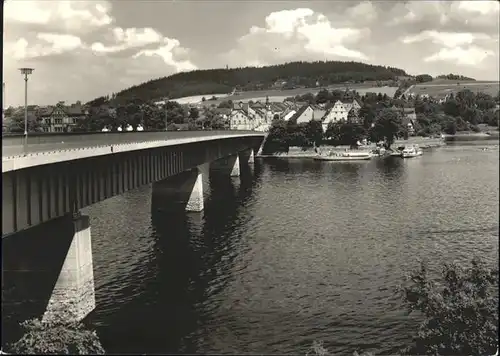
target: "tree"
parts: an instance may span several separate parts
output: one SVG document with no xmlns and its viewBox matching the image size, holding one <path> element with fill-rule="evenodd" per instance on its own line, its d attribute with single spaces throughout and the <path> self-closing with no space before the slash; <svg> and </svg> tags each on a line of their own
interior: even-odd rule
<svg viewBox="0 0 500 356">
<path fill-rule="evenodd" d="M 327 126 L 327 128 L 325 132 L 325 138 L 329 140 L 331 144 L 335 146 L 340 144 L 341 143 L 342 135 L 341 128 L 343 124 L 339 122 L 329 122 Z"/>
<path fill-rule="evenodd" d="M 288 139 L 288 133 L 287 129 L 288 123 L 284 120 L 280 119 L 278 120 L 274 120 L 271 125 L 268 136 L 264 144 L 262 149 L 264 154 L 272 154 L 278 152 L 288 152 L 289 148 Z"/>
<path fill-rule="evenodd" d="M 376 114 L 375 110 L 373 106 L 369 104 L 364 104 L 361 108 L 358 113 L 359 118 L 362 122 L 364 127 L 368 130 L 374 122 L 375 120 Z"/>
<path fill-rule="evenodd" d="M 199 112 L 198 108 L 194 107 L 191 107 L 189 110 L 189 118 L 192 119 L 197 119 L 199 116 Z"/>
<path fill-rule="evenodd" d="M 19 109 L 14 111 L 9 119 L 11 119 L 7 123 L 7 131 L 15 133 L 24 133 L 25 127 L 25 114 L 24 109 Z M 41 122 L 34 113 L 28 111 L 28 115 L 27 126 L 28 132 L 38 132 L 42 131 Z"/>
<path fill-rule="evenodd" d="M 331 100 L 331 96 L 330 92 L 326 89 L 323 89 L 319 91 L 316 96 L 316 102 L 319 104 L 323 104 Z"/>
<path fill-rule="evenodd" d="M 476 109 L 469 107 L 464 111 L 463 115 L 463 119 L 473 125 L 477 125 L 478 124 L 480 119 L 481 119 L 480 111 L 479 111 Z"/>
<path fill-rule="evenodd" d="M 458 101 L 454 99 L 450 98 L 444 104 L 443 109 L 445 114 L 457 117 L 458 116 L 460 115 L 460 105 Z"/>
<path fill-rule="evenodd" d="M 500 112 L 499 110 L 493 111 L 494 110 L 489 110 L 485 112 L 483 118 L 482 117 L 482 122 L 490 126 L 499 126 L 499 120 Z"/>
<path fill-rule="evenodd" d="M 17 354 L 106 354 L 95 331 L 87 330 L 82 323 L 64 323 L 56 321 L 50 322 L 43 322 L 38 319 L 32 319 L 22 323 L 21 325 L 26 333 L 16 342 L 9 346 L 9 352 Z"/>
<path fill-rule="evenodd" d="M 333 103 L 337 102 L 338 100 L 342 100 L 344 96 L 344 95 L 343 91 L 336 89 L 334 89 L 333 91 L 332 89 L 330 101 Z"/>
<path fill-rule="evenodd" d="M 323 131 L 322 122 L 318 120 L 310 120 L 306 125 L 306 136 L 307 140 L 317 146 L 321 145 L 323 137 Z"/>
<path fill-rule="evenodd" d="M 185 119 L 189 116 L 188 115 L 186 108 L 182 106 L 178 103 L 174 101 L 168 101 L 166 104 L 167 118 L 168 122 L 172 122 L 176 124 L 180 124 L 185 123 Z"/>
<path fill-rule="evenodd" d="M 482 111 L 490 110 L 496 107 L 495 99 L 490 95 L 485 93 L 480 92 L 476 94 L 476 99 L 475 101 L 478 109 Z"/>
<path fill-rule="evenodd" d="M 165 117 L 165 111 L 163 107 L 159 107 L 156 105 L 143 105 L 143 115 L 144 123 L 143 121 L 144 129 L 153 130 L 163 130 L 166 128 Z"/>
<path fill-rule="evenodd" d="M 231 108 L 231 109 L 233 108 L 233 104 L 232 100 L 228 100 L 226 101 L 222 101 L 218 106 L 218 108 Z"/>
<path fill-rule="evenodd" d="M 453 355 L 493 355 L 498 348 L 498 268 L 488 268 L 479 258 L 473 258 L 470 267 L 462 267 L 452 263 L 444 263 L 439 284 L 429 278 L 427 263 L 421 263 L 420 269 L 411 273 L 399 290 L 404 303 L 410 312 L 418 311 L 424 318 L 414 339 L 414 344 L 405 350 L 406 354 Z"/>
<path fill-rule="evenodd" d="M 303 148 L 311 146 L 312 142 L 308 138 L 307 123 L 294 124 L 289 121 L 287 129 L 288 133 L 288 146 L 304 147 Z"/>
<path fill-rule="evenodd" d="M 383 109 L 378 112 L 377 117 L 373 126 L 370 131 L 370 135 L 375 141 L 379 141 L 384 140 L 385 149 L 389 149 L 394 142 L 397 137 L 401 136 L 404 132 L 404 128 L 402 122 L 401 114 L 399 111 L 390 109 Z"/>
<path fill-rule="evenodd" d="M 433 77 L 427 74 L 420 74 L 422 75 L 417 75 L 416 78 L 415 77 L 417 83 L 420 83 L 429 82 L 433 80 Z"/>
<path fill-rule="evenodd" d="M 104 126 L 103 121 L 95 112 L 91 112 L 83 118 L 77 121 L 75 128 L 73 130 L 76 132 L 94 132 L 102 130 Z"/>
<path fill-rule="evenodd" d="M 362 125 L 352 122 L 348 122 L 341 125 L 340 130 L 340 139 L 343 144 L 347 144 L 352 147 L 350 148 L 357 147 L 357 142 L 363 139 L 366 133 Z"/>
</svg>

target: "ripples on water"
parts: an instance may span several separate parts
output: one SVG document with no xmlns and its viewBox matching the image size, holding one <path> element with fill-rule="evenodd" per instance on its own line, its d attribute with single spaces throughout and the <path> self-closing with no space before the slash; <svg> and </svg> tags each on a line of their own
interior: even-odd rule
<svg viewBox="0 0 500 356">
<path fill-rule="evenodd" d="M 91 318 L 108 352 L 164 353 L 169 352 L 212 353 L 304 353 L 314 340 L 321 340 L 332 353 L 345 353 L 363 349 L 385 354 L 393 352 L 410 341 L 418 322 L 406 315 L 394 290 L 406 272 L 417 266 L 420 258 L 435 264 L 447 261 L 465 263 L 474 255 L 483 256 L 490 263 L 498 265 L 498 144 L 481 151 L 482 144 L 469 146 L 447 146 L 414 159 L 402 160 L 398 158 L 355 163 L 271 160 L 257 163 L 252 175 L 244 174 L 242 180 L 214 177 L 207 188 L 205 210 L 203 214 L 165 213 L 160 199 L 153 198 L 149 186 L 89 207 L 87 211 L 91 217 L 97 302 L 98 306 Z"/>
</svg>

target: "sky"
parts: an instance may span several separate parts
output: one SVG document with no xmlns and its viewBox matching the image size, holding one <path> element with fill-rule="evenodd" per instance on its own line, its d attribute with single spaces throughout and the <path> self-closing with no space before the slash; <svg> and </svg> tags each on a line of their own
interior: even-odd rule
<svg viewBox="0 0 500 356">
<path fill-rule="evenodd" d="M 281 1 L 143 0 L 74 0 L 4 0 L 3 80 L 5 84 L 5 99 L 7 106 L 24 105 L 24 82 L 18 68 L 31 67 L 35 69 L 29 80 L 29 104 L 48 105 L 63 101 L 70 103 L 80 100 L 84 102 L 154 79 L 189 70 L 229 67 L 260 66 L 299 60 L 331 60 L 358 61 L 401 68 L 414 75 L 424 73 L 433 75 L 456 73 L 482 80 L 499 80 L 499 2 L 495 1 L 323 1 Z"/>
</svg>

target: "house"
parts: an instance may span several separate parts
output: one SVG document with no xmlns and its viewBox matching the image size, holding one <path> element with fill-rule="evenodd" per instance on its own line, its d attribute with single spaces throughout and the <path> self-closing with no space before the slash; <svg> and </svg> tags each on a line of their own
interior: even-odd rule
<svg viewBox="0 0 500 356">
<path fill-rule="evenodd" d="M 230 114 L 230 130 L 253 130 L 255 126 L 255 122 L 254 118 L 255 116 L 255 112 L 248 103 L 238 102 L 240 103 L 233 103 L 233 108 Z"/>
<path fill-rule="evenodd" d="M 218 115 L 224 123 L 224 128 L 226 129 L 230 129 L 230 120 L 232 109 L 228 108 L 216 108 L 215 111 L 216 115 Z"/>
<path fill-rule="evenodd" d="M 342 100 L 342 102 L 344 106 L 348 112 L 352 109 L 354 110 L 356 114 L 358 113 L 361 108 L 361 106 L 357 100 L 355 99 L 345 99 L 347 100 Z"/>
<path fill-rule="evenodd" d="M 275 118 L 273 117 L 277 114 L 279 118 L 283 118 L 283 116 L 287 114 L 288 108 L 284 103 L 276 103 L 272 102 L 274 103 L 270 103 L 269 112 L 270 112 L 271 120 Z"/>
<path fill-rule="evenodd" d="M 311 106 L 309 105 L 303 105 L 300 109 L 296 111 L 294 115 L 289 119 L 290 121 L 294 120 L 297 124 L 302 123 L 306 123 L 312 120 L 313 118 L 313 112 L 314 112 Z"/>
<path fill-rule="evenodd" d="M 326 111 L 323 106 L 317 105 L 311 105 L 311 107 L 313 110 L 313 119 L 316 120 L 321 120 L 325 115 Z"/>
<path fill-rule="evenodd" d="M 325 114 L 323 121 L 324 130 L 326 130 L 326 128 L 330 122 L 348 121 L 347 120 L 348 115 L 348 111 L 347 109 L 344 105 L 342 101 L 338 100 Z"/>
<path fill-rule="evenodd" d="M 86 112 L 80 102 L 67 106 L 61 100 L 56 106 L 44 108 L 39 111 L 38 116 L 41 121 L 44 132 L 64 132 L 71 131 L 71 129 L 77 125 L 78 120 L 85 118 Z"/>
<path fill-rule="evenodd" d="M 296 113 L 296 111 L 295 110 L 291 110 L 287 112 L 282 118 L 283 120 L 287 121 L 291 119 Z"/>
<path fill-rule="evenodd" d="M 347 121 L 350 111 L 353 110 L 356 115 L 361 107 L 356 99 L 346 99 L 344 100 L 337 100 L 331 108 L 327 110 L 323 118 L 323 128 L 325 131 L 327 127 L 330 122 Z"/>
<path fill-rule="evenodd" d="M 399 108 L 395 106 L 390 107 L 392 110 L 400 112 L 402 116 L 402 123 L 408 130 L 409 135 L 413 135 L 415 132 L 415 125 L 417 118 L 416 113 L 414 108 Z"/>
<path fill-rule="evenodd" d="M 415 134 L 414 122 L 408 116 L 404 116 L 402 120 L 402 124 L 406 127 L 410 136 Z"/>
<path fill-rule="evenodd" d="M 415 133 L 415 125 L 417 118 L 416 113 L 414 108 L 403 108 L 403 124 L 406 125 L 409 134 L 412 135 Z"/>
</svg>

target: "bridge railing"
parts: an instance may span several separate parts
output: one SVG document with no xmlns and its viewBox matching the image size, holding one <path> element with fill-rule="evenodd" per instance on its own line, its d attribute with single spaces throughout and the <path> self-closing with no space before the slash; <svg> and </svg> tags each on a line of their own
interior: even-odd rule
<svg viewBox="0 0 500 356">
<path fill-rule="evenodd" d="M 258 132 L 254 131 L 220 130 L 207 130 L 203 131 L 178 131 L 156 132 L 132 132 L 122 133 L 118 132 L 86 133 L 81 134 L 71 133 L 49 134 L 35 134 L 28 137 L 28 144 L 24 145 L 24 135 L 6 135 L 2 136 L 2 157 L 9 157 L 21 156 L 31 154 L 36 154 L 42 152 L 54 152 L 114 145 L 170 140 L 201 137 L 227 135 L 258 134 Z"/>
<path fill-rule="evenodd" d="M 122 142 L 113 143 L 113 142 L 94 144 L 86 141 L 84 146 L 73 143 L 68 144 L 63 142 L 59 146 L 57 143 L 49 145 L 55 148 L 45 149 L 47 144 L 40 144 L 30 148 L 37 148 L 31 151 L 25 150 L 23 146 L 4 146 L 3 149 L 2 159 L 6 160 L 22 157 L 42 156 L 75 151 L 80 151 L 102 149 L 110 150 L 109 153 L 125 151 L 133 145 L 142 145 L 134 149 L 140 149 L 146 144 L 145 148 L 158 146 L 160 143 L 164 143 L 175 140 L 202 137 L 232 136 L 253 134 L 258 136 L 259 132 L 251 131 L 205 131 L 206 135 L 174 135 L 178 137 L 173 137 L 153 140 L 153 139 Z M 108 152 L 99 152 L 103 154 Z"/>
</svg>

